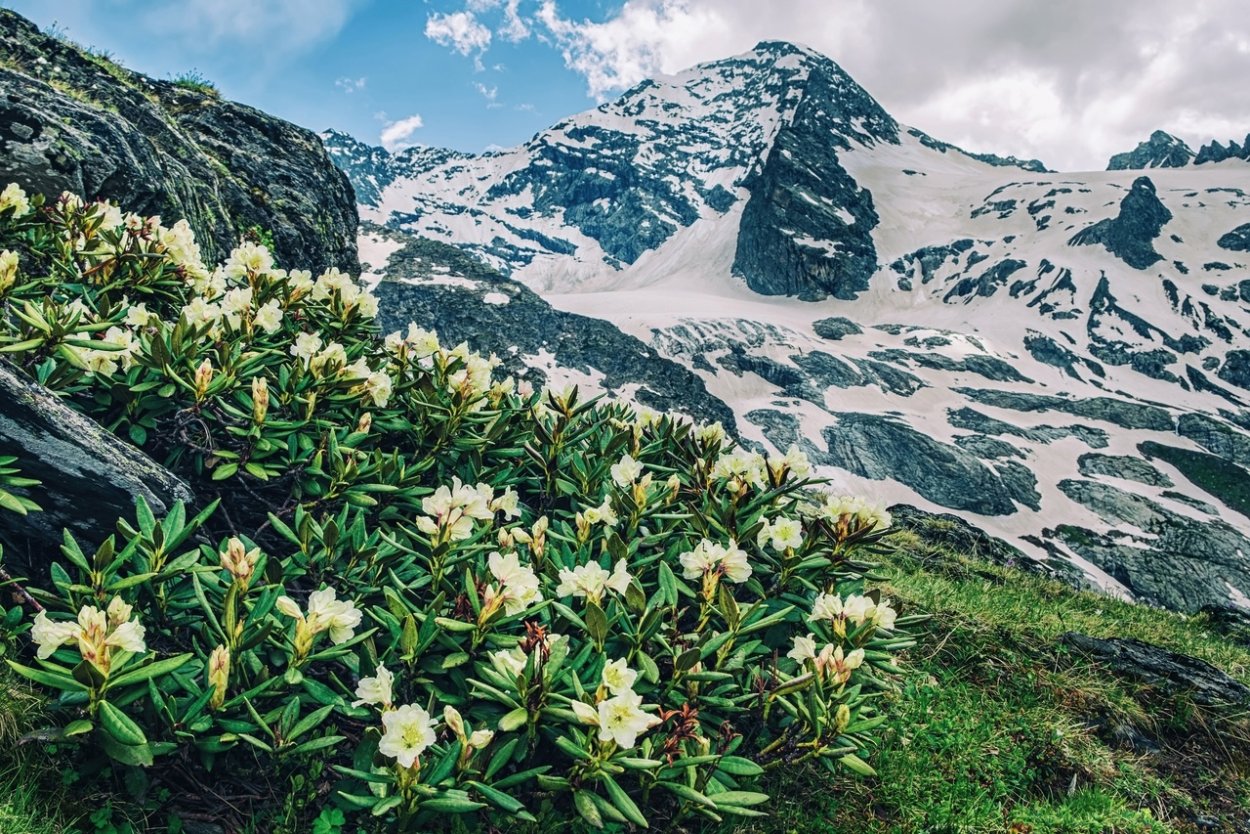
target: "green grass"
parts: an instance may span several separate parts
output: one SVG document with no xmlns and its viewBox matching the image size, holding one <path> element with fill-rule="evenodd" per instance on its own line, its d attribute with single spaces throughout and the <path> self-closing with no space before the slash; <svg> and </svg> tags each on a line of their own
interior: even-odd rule
<svg viewBox="0 0 1250 834">
<path fill-rule="evenodd" d="M 4 668 L 0 675 L 0 831 L 4 834 L 62 834 L 70 830 L 59 811 L 62 806 L 59 790 L 52 784 L 55 777 L 38 747 L 21 744 L 21 736 L 36 726 L 42 714 L 43 701 Z"/>
<path fill-rule="evenodd" d="M 1218 820 L 1216 830 L 1238 831 L 1250 805 L 1250 731 L 1244 710 L 1200 708 L 1180 696 L 1168 697 L 1132 681 L 1117 678 L 1084 658 L 1066 653 L 1058 639 L 1065 631 L 1142 639 L 1205 659 L 1244 681 L 1250 679 L 1250 651 L 1220 636 L 1207 620 L 1126 604 L 932 546 L 914 533 L 899 533 L 887 592 L 913 612 L 930 612 L 917 649 L 903 659 L 908 673 L 889 709 L 890 723 L 872 760 L 878 779 L 835 778 L 810 770 L 773 776 L 770 788 L 777 798 L 769 818 L 734 830 L 741 834 L 970 832 L 1067 833 L 1197 832 L 1196 818 Z M 1134 735 L 1145 742 L 1136 750 L 1116 737 Z"/>
</svg>

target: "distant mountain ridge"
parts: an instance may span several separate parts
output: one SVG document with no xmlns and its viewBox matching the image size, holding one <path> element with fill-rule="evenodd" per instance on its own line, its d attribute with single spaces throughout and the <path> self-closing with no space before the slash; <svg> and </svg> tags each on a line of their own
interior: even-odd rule
<svg viewBox="0 0 1250 834">
<path fill-rule="evenodd" d="M 388 230 L 450 244 L 540 294 L 554 308 L 608 321 L 701 378 L 708 393 L 732 407 L 744 440 L 774 449 L 798 445 L 843 488 L 935 511 L 952 510 L 1077 580 L 1185 611 L 1209 604 L 1250 605 L 1250 503 L 1232 483 L 1250 476 L 1250 167 L 1231 160 L 1201 164 L 1182 142 L 1159 132 L 1107 172 L 1055 173 L 1037 161 L 968 153 L 897 121 L 831 59 L 793 44 L 767 42 L 746 53 L 638 84 L 616 100 L 560 121 L 516 148 L 476 156 L 418 148 L 387 157 L 338 133 L 324 135 L 331 155 L 357 185 L 363 217 Z M 417 287 L 460 279 L 382 252 L 370 261 L 378 275 Z M 599 372 L 562 378 L 599 381 L 622 397 L 632 393 L 604 355 Z M 483 283 L 456 297 L 458 328 L 470 306 L 498 292 Z M 595 370 L 593 347 L 580 345 L 576 361 Z M 507 331 L 481 335 L 508 349 Z M 518 306 L 516 328 L 528 328 L 525 306 Z M 421 307 L 437 325 L 437 303 Z"/>
</svg>

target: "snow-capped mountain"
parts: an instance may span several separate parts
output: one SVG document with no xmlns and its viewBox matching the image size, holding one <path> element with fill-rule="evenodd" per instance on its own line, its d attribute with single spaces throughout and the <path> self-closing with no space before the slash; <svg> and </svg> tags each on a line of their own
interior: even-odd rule
<svg viewBox="0 0 1250 834">
<path fill-rule="evenodd" d="M 1189 610 L 1208 604 L 1250 605 L 1250 300 L 1250 167 L 1235 153 L 1176 161 L 1190 149 L 1159 133 L 1105 172 L 1054 173 L 1037 161 L 971 154 L 899 123 L 830 59 L 789 43 L 763 43 L 748 53 L 640 84 L 615 101 L 566 119 L 514 149 L 477 156 L 420 148 L 390 157 L 337 133 L 324 136 L 333 157 L 357 185 L 363 217 L 388 229 L 451 244 L 502 273 L 476 285 L 482 298 L 512 281 L 527 285 L 557 309 L 606 320 L 698 375 L 710 393 L 732 407 L 744 438 L 778 450 L 797 443 L 840 485 L 881 499 L 959 514 L 1052 566 L 1143 600 Z M 388 250 L 372 231 L 360 251 L 382 274 Z M 491 330 L 482 342 L 508 348 L 510 335 Z M 421 278 L 408 262 L 391 277 Z"/>
</svg>

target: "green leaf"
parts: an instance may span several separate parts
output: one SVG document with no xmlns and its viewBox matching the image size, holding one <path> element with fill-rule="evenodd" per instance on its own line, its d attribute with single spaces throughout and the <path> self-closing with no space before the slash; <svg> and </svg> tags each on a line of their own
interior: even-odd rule
<svg viewBox="0 0 1250 834">
<path fill-rule="evenodd" d="M 733 776 L 752 777 L 763 775 L 764 770 L 761 766 L 745 758 L 736 756 L 724 756 L 718 764 L 718 769 Z"/>
<path fill-rule="evenodd" d="M 613 805 L 631 822 L 643 828 L 649 828 L 649 824 L 636 804 L 613 778 L 607 774 L 602 774 L 600 778 Z"/>
<path fill-rule="evenodd" d="M 112 704 L 106 701 L 100 701 L 97 714 L 101 730 L 119 744 L 132 747 L 148 744 L 147 739 L 142 729 L 128 716 Z"/>
<path fill-rule="evenodd" d="M 132 684 L 146 681 L 172 672 L 191 660 L 193 654 L 187 653 L 153 662 L 126 672 L 108 681 L 106 689 L 118 689 Z"/>
<path fill-rule="evenodd" d="M 574 802 L 576 810 L 588 824 L 597 829 L 602 829 L 604 825 L 603 819 L 590 793 L 583 790 L 576 790 L 574 794 Z"/>
<path fill-rule="evenodd" d="M 21 665 L 9 660 L 8 665 L 19 675 L 42 685 L 60 690 L 82 692 L 86 692 L 88 688 L 69 675 L 32 668 Z"/>
<path fill-rule="evenodd" d="M 771 798 L 766 794 L 758 792 L 733 790 L 715 794 L 710 797 L 718 808 L 752 806 L 762 804 Z"/>
<path fill-rule="evenodd" d="M 872 777 L 876 776 L 876 771 L 859 757 L 853 754 L 848 754 L 841 757 L 838 761 L 845 767 L 858 775 L 868 777 Z"/>
</svg>

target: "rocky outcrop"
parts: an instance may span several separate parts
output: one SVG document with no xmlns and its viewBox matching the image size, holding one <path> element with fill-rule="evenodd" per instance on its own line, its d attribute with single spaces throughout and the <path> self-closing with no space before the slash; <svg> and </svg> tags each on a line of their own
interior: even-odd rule
<svg viewBox="0 0 1250 834">
<path fill-rule="evenodd" d="M 1063 524 L 1047 534 L 1121 583 L 1137 600 L 1191 613 L 1206 605 L 1226 605 L 1250 592 L 1250 540 L 1227 522 L 1211 518 L 1199 520 L 1165 506 L 1161 502 L 1100 482 L 1070 479 L 1059 482 L 1059 489 L 1068 497 L 1091 510 L 1109 526 L 1105 533 Z"/>
<path fill-rule="evenodd" d="M 1196 413 L 1189 413 L 1181 416 L 1178 420 L 1177 430 L 1180 435 L 1188 438 L 1214 454 L 1232 463 L 1245 467 L 1250 468 L 1250 434 L 1236 428 L 1229 424 L 1204 414 Z"/>
<path fill-rule="evenodd" d="M 993 166 L 1000 167 L 1015 167 L 1037 173 L 1052 172 L 1039 159 L 1030 159 L 1026 160 L 1018 158 L 1013 155 L 1005 156 L 989 153 L 978 153 L 970 152 L 952 144 L 938 140 L 915 128 L 911 128 L 907 132 L 912 136 L 918 139 L 924 146 L 944 153 L 952 151 Z"/>
<path fill-rule="evenodd" d="M 1167 695 L 1183 694 L 1202 704 L 1239 704 L 1250 701 L 1250 688 L 1202 660 L 1168 650 L 1142 640 L 1119 638 L 1098 638 L 1075 632 L 1067 632 L 1059 638 L 1065 644 L 1105 666 L 1114 673 L 1135 679 L 1155 687 Z"/>
<path fill-rule="evenodd" d="M 351 186 L 330 160 L 316 134 L 246 106 L 222 100 L 212 88 L 156 80 L 125 69 L 108 60 L 41 32 L 24 18 L 0 8 L 0 184 L 14 180 L 29 192 L 54 196 L 67 189 L 88 199 L 107 198 L 136 213 L 162 216 L 168 223 L 185 217 L 195 230 L 206 261 L 220 260 L 248 231 L 271 234 L 276 257 L 281 265 L 319 270 L 332 266 L 355 271 L 357 214 Z"/>
<path fill-rule="evenodd" d="M 1110 158 L 1107 170 L 1116 170 L 1183 167 L 1189 164 L 1195 155 L 1185 142 L 1178 138 L 1161 130 L 1155 130 L 1146 141 L 1139 143 L 1133 151 L 1116 154 Z"/>
<path fill-rule="evenodd" d="M 557 310 L 526 287 L 501 275 L 458 248 L 432 241 L 394 233 L 393 238 L 404 243 L 389 257 L 384 280 L 375 288 L 380 300 L 379 324 L 385 332 L 406 328 L 410 322 L 436 330 L 445 344 L 468 341 L 476 351 L 499 354 L 508 370 L 540 387 L 557 368 L 583 378 L 601 376 L 597 385 L 612 392 L 627 387 L 638 402 L 657 409 L 682 412 L 703 421 L 720 421 L 731 432 L 735 430 L 734 414 L 723 402 L 709 393 L 700 377 L 607 322 Z"/>
<path fill-rule="evenodd" d="M 1236 141 L 1230 140 L 1227 146 L 1222 145 L 1219 141 L 1214 141 L 1200 148 L 1194 160 L 1195 165 L 1220 162 L 1231 159 L 1250 160 L 1250 135 L 1247 135 L 1244 144 L 1239 145 Z"/>
<path fill-rule="evenodd" d="M 176 500 L 190 503 L 194 496 L 185 484 L 135 448 L 127 444 L 95 422 L 70 408 L 55 396 L 10 367 L 0 364 L 0 454 L 16 455 L 22 476 L 37 479 L 42 483 L 29 489 L 29 495 L 43 510 L 20 516 L 0 509 L 0 535 L 18 556 L 58 544 L 64 527 L 97 544 L 112 532 L 118 518 L 133 516 L 135 498 L 143 497 L 158 517 L 166 513 Z"/>
<path fill-rule="evenodd" d="M 1250 224 L 1243 224 L 1222 235 L 1217 241 L 1217 245 L 1224 249 L 1232 251 L 1250 252 Z"/>
<path fill-rule="evenodd" d="M 1173 215 L 1159 199 L 1152 181 L 1144 176 L 1136 179 L 1121 204 L 1119 214 L 1114 218 L 1105 219 L 1080 231 L 1069 240 L 1070 245 L 1101 245 L 1134 269 L 1145 269 L 1163 259 L 1153 248 L 1153 241 Z"/>
<path fill-rule="evenodd" d="M 897 125 L 882 108 L 831 61 L 813 65 L 792 120 L 778 131 L 763 167 L 744 183 L 750 195 L 742 215 L 732 272 L 744 279 L 750 288 L 764 295 L 793 295 L 814 299 L 830 296 L 849 300 L 865 289 L 878 264 L 871 232 L 879 220 L 870 192 L 860 186 L 838 160 L 837 148 L 850 149 L 850 138 L 862 143 L 897 142 Z M 867 133 L 856 135 L 845 127 L 858 121 Z"/>
</svg>

